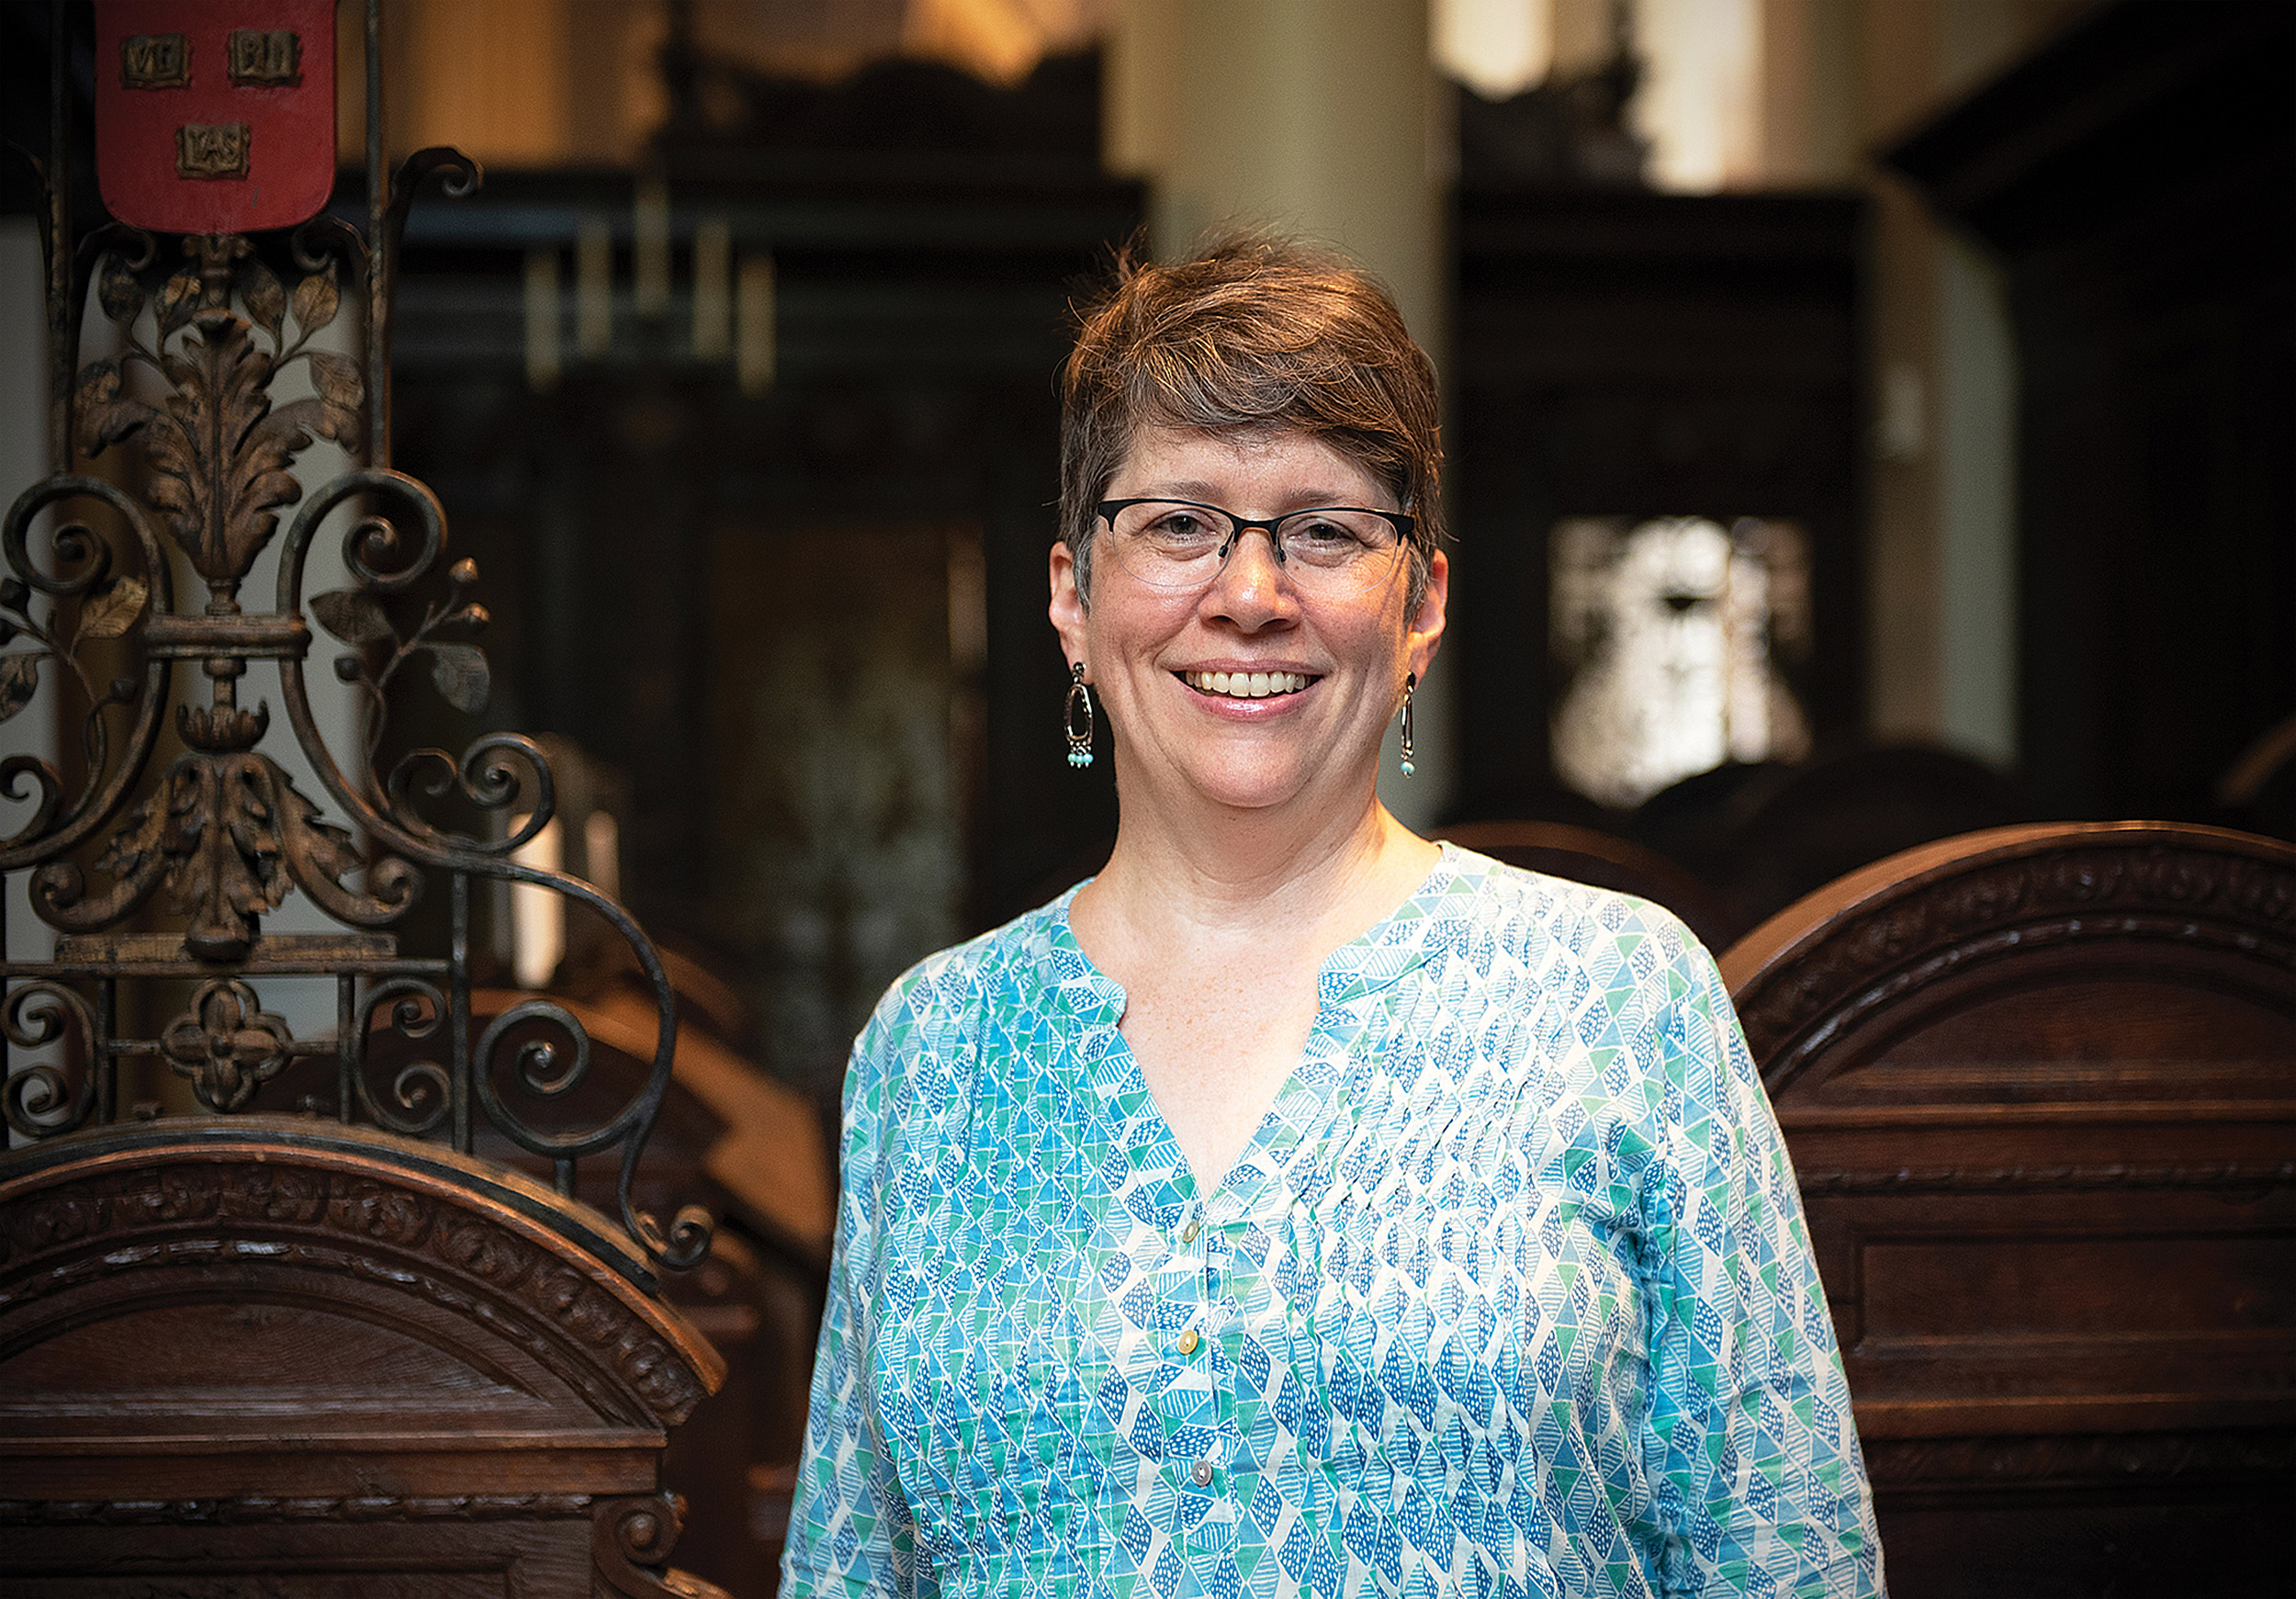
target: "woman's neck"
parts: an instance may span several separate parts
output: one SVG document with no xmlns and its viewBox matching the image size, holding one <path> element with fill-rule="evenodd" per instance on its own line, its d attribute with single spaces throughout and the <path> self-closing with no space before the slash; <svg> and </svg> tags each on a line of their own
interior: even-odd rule
<svg viewBox="0 0 2296 1599">
<path fill-rule="evenodd" d="M 1088 952 L 1100 959 L 1096 945 L 1117 951 L 1249 949 L 1287 964 L 1305 957 L 1316 961 L 1390 914 L 1430 870 L 1438 852 L 1386 812 L 1367 784 L 1359 806 L 1329 809 L 1304 826 L 1296 815 L 1210 806 L 1184 818 L 1167 818 L 1154 806 L 1126 807 L 1109 862 L 1072 905 L 1072 923 Z"/>
</svg>

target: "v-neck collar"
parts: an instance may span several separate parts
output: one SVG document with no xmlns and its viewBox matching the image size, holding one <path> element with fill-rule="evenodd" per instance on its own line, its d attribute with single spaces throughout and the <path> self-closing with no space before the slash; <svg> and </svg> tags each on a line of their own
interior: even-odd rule
<svg viewBox="0 0 2296 1599">
<path fill-rule="evenodd" d="M 1300 1056 L 1229 1171 L 1208 1192 L 1201 1189 L 1119 1027 L 1128 1002 L 1124 987 L 1096 966 L 1075 938 L 1068 913 L 1082 882 L 1042 908 L 1037 935 L 1025 940 L 1023 958 L 1072 1027 L 1081 1106 L 1098 1117 L 1130 1168 L 1121 1202 L 1145 1223 L 1169 1228 L 1196 1205 L 1209 1225 L 1262 1214 L 1274 1182 L 1294 1190 L 1310 1186 L 1318 1156 L 1362 1086 L 1356 1079 L 1380 1067 L 1339 1034 L 1344 1019 L 1426 961 L 1446 910 L 1464 904 L 1478 889 L 1490 862 L 1446 841 L 1426 876 L 1390 914 L 1330 953 L 1317 969 L 1317 1011 Z"/>
</svg>

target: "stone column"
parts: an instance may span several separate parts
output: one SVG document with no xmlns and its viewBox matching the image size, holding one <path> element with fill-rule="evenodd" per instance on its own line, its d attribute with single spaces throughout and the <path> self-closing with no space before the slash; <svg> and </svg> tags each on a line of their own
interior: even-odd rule
<svg viewBox="0 0 2296 1599">
<path fill-rule="evenodd" d="M 1161 257 L 1184 254 L 1206 230 L 1229 221 L 1266 226 L 1336 246 L 1389 286 L 1414 335 L 1444 366 L 1448 299 L 1445 204 L 1453 143 L 1429 66 L 1427 0 L 1127 0 L 1110 42 L 1105 150 L 1110 169 L 1149 180 L 1153 247 Z M 1447 679 L 1440 663 L 1416 698 L 1416 777 L 1401 780 L 1391 745 L 1382 769 L 1381 795 L 1407 826 L 1431 826 L 1448 796 L 1453 776 Z"/>
</svg>

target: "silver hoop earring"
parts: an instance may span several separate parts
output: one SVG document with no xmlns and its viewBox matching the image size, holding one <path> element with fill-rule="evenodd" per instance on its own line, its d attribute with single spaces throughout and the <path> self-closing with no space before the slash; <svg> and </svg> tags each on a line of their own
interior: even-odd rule
<svg viewBox="0 0 2296 1599">
<path fill-rule="evenodd" d="M 1407 778 L 1414 776 L 1412 706 L 1412 697 L 1416 682 L 1415 673 L 1407 673 L 1406 691 L 1402 705 L 1400 737 L 1401 773 Z"/>
<path fill-rule="evenodd" d="M 1072 768 L 1088 768 L 1093 762 L 1094 713 L 1086 677 L 1086 666 L 1080 661 L 1071 663 L 1071 681 L 1064 704 L 1063 717 L 1064 728 L 1068 746 L 1067 760 Z"/>
</svg>

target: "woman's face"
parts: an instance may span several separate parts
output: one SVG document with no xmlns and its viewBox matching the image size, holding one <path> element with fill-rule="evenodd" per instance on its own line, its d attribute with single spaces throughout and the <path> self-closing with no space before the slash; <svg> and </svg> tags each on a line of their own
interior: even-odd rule
<svg viewBox="0 0 2296 1599">
<path fill-rule="evenodd" d="M 1109 555 L 1103 527 L 1088 608 L 1076 590 L 1072 555 L 1064 544 L 1052 548 L 1051 615 L 1071 661 L 1081 661 L 1116 732 L 1118 773 L 1128 801 L 1199 797 L 1246 809 L 1302 804 L 1317 814 L 1359 795 L 1374 776 L 1381 736 L 1401 701 L 1406 674 L 1424 675 L 1444 625 L 1448 568 L 1437 551 L 1417 612 L 1409 609 L 1409 555 L 1400 553 L 1385 579 L 1349 597 L 1302 596 L 1264 535 L 1240 535 L 1217 576 L 1201 591 L 1172 592 L 1146 585 Z M 1154 426 L 1142 428 L 1103 498 L 1173 498 L 1214 505 L 1252 520 L 1326 505 L 1400 510 L 1388 490 L 1360 466 L 1321 440 L 1298 431 L 1206 431 Z M 1305 682 L 1290 692 L 1245 698 L 1210 687 L 1210 673 L 1283 672 Z"/>
</svg>

